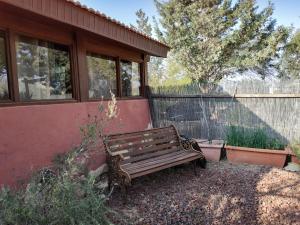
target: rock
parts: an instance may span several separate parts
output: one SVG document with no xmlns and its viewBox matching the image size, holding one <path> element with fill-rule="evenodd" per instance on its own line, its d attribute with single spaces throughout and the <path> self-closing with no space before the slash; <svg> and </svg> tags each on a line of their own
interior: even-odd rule
<svg viewBox="0 0 300 225">
<path fill-rule="evenodd" d="M 107 188 L 108 188 L 108 181 L 107 180 L 103 180 L 101 181 L 96 184 L 99 189 L 104 190 Z"/>
<path fill-rule="evenodd" d="M 194 224 L 229 225 L 257 225 L 255 224 L 266 225 L 299 224 L 300 208 L 299 190 L 300 186 L 298 173 L 268 167 L 230 164 L 225 161 L 208 163 L 207 169 L 203 170 L 199 168 L 199 174 L 196 178 L 190 166 L 183 168 L 178 168 L 173 171 L 162 171 L 148 176 L 137 179 L 133 185 L 128 188 L 128 200 L 127 204 L 122 204 L 122 196 L 119 190 L 115 191 L 109 201 L 109 205 L 114 211 L 122 213 L 126 209 L 125 218 L 129 215 L 132 222 L 124 221 L 116 221 L 115 224 L 126 225 L 130 224 L 141 225 L 190 225 Z"/>
<path fill-rule="evenodd" d="M 89 173 L 90 176 L 97 177 L 103 174 L 104 173 L 108 172 L 108 168 L 107 164 L 104 164 L 95 170 L 91 170 Z"/>
<path fill-rule="evenodd" d="M 285 170 L 295 172 L 299 172 L 300 170 L 300 165 L 299 165 L 295 163 L 290 162 L 286 167 L 284 167 Z"/>
</svg>

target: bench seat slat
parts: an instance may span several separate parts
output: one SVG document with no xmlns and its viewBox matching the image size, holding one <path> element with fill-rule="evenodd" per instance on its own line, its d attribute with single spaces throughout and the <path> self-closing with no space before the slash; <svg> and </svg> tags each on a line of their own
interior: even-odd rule
<svg viewBox="0 0 300 225">
<path fill-rule="evenodd" d="M 169 153 L 154 157 L 147 159 L 142 160 L 133 162 L 126 165 L 124 163 L 124 168 L 128 168 L 131 169 L 135 167 L 143 166 L 147 166 L 147 164 L 155 162 L 162 161 L 164 159 L 169 159 L 169 158 L 184 154 L 185 154 L 184 151 L 172 151 L 174 152 L 169 152 Z"/>
<path fill-rule="evenodd" d="M 164 166 L 162 165 L 173 163 L 171 162 L 179 161 L 187 159 L 194 157 L 200 157 L 198 153 L 194 152 L 188 152 L 182 151 L 182 153 L 176 154 L 172 153 L 171 152 L 169 158 L 166 154 L 164 158 L 159 158 L 159 157 L 154 161 L 152 160 L 147 162 L 147 160 L 143 163 L 140 162 L 139 165 L 135 165 L 135 163 L 128 165 L 121 166 L 122 168 L 130 174 L 134 174 L 148 170 L 150 170 L 154 168 Z"/>
<path fill-rule="evenodd" d="M 173 167 L 177 165 L 181 165 L 181 164 L 189 162 L 200 158 L 200 156 L 198 155 L 195 156 L 187 158 L 179 159 L 176 161 L 170 161 L 168 164 L 164 163 L 158 166 L 157 164 L 155 167 L 149 168 L 147 170 L 143 169 L 144 170 L 137 171 L 133 174 L 130 175 L 132 179 L 138 177 L 149 174 L 159 171 L 164 169 Z"/>
<path fill-rule="evenodd" d="M 155 151 L 160 151 L 164 150 L 171 149 L 171 148 L 175 150 L 173 151 L 178 151 L 179 145 L 178 147 L 177 143 L 168 143 L 164 144 L 153 146 L 148 147 L 141 150 L 133 151 L 130 152 L 130 155 L 133 157 L 143 154 L 148 154 Z"/>
<path fill-rule="evenodd" d="M 162 150 L 146 154 L 144 154 L 131 158 L 130 155 L 126 157 L 130 157 L 129 158 L 124 160 L 123 163 L 124 164 L 130 163 L 133 162 L 137 162 L 151 158 L 160 156 L 161 155 L 167 154 L 175 151 L 173 147 L 172 149 L 170 149 Z"/>
</svg>

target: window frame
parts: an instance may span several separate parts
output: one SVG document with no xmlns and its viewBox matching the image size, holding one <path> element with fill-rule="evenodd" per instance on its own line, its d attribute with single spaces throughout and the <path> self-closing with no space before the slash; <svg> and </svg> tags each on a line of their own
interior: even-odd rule
<svg viewBox="0 0 300 225">
<path fill-rule="evenodd" d="M 144 89 L 145 84 L 143 80 L 145 75 L 144 70 L 143 62 L 139 62 L 121 57 L 123 58 L 119 58 L 119 70 L 120 76 L 119 80 L 120 84 L 120 99 L 136 99 L 145 98 Z M 137 63 L 138 64 L 140 83 L 139 91 L 139 95 L 131 96 L 123 96 L 122 89 L 122 85 L 121 68 L 121 63 L 122 59 L 124 61 L 128 61 L 133 63 Z"/>
<path fill-rule="evenodd" d="M 78 97 L 74 70 L 75 72 L 74 65 L 74 61 L 73 44 L 61 42 L 59 42 L 50 38 L 45 38 L 38 35 L 35 36 L 30 34 L 19 32 L 15 32 L 17 33 L 13 33 L 13 37 L 12 40 L 14 45 L 11 50 L 14 54 L 13 53 L 13 57 L 15 61 L 13 66 L 15 66 L 15 75 L 16 83 L 14 86 L 15 89 L 17 89 L 17 99 L 19 99 L 15 102 L 22 104 L 37 104 L 42 103 L 40 104 L 56 103 L 77 102 Z M 17 59 L 17 51 L 16 46 L 18 37 L 23 37 L 40 41 L 50 42 L 51 43 L 65 46 L 67 50 L 68 49 L 70 65 L 70 76 L 72 88 L 72 97 L 68 99 L 39 99 L 21 100 L 20 97 L 18 78 Z"/>
<path fill-rule="evenodd" d="M 5 55 L 7 71 L 8 95 L 8 99 L 2 100 L 0 98 L 0 105 L 5 104 L 9 104 L 13 103 L 13 90 L 12 77 L 11 66 L 9 46 L 9 38 L 8 31 L 5 29 L 1 27 L 0 28 L 0 37 L 4 39 L 4 43 Z"/>
<path fill-rule="evenodd" d="M 87 101 L 95 101 L 106 100 L 110 100 L 110 98 L 91 98 L 89 95 L 89 70 L 88 65 L 87 58 L 90 54 L 90 56 L 95 55 L 101 58 L 110 60 L 115 61 L 116 71 L 115 75 L 116 85 L 116 91 L 115 95 L 118 99 L 119 95 L 119 75 L 118 57 L 111 56 L 106 54 L 100 53 L 96 51 L 92 51 L 86 50 L 85 59 L 87 78 Z"/>
<path fill-rule="evenodd" d="M 147 96 L 145 95 L 146 81 L 146 72 L 145 70 L 147 62 L 145 59 L 145 54 L 140 53 L 142 59 L 140 60 L 128 55 L 128 57 L 121 51 L 120 55 L 115 50 L 110 53 L 106 48 L 101 45 L 101 41 L 96 41 L 97 45 L 88 43 L 89 38 L 82 37 L 82 35 L 75 31 L 68 31 L 64 34 L 69 34 L 68 37 L 64 35 L 52 36 L 48 33 L 41 30 L 35 33 L 35 29 L 27 31 L 13 27 L 6 26 L 0 26 L 0 36 L 5 38 L 5 43 L 8 77 L 9 99 L 0 101 L 0 107 L 32 105 L 63 104 L 61 103 L 98 102 L 101 100 L 111 100 L 104 98 L 89 98 L 88 93 L 89 88 L 88 85 L 89 79 L 87 75 L 88 71 L 87 64 L 87 53 L 90 53 L 114 59 L 116 63 L 116 85 L 117 89 L 116 98 L 118 100 L 124 100 L 143 99 Z M 16 41 L 18 36 L 26 36 L 24 37 L 50 42 L 61 45 L 65 45 L 69 49 L 72 95 L 72 99 L 60 99 L 20 100 L 17 69 L 16 46 Z M 122 60 L 134 62 L 139 64 L 140 86 L 140 91 L 139 96 L 122 96 L 122 87 L 120 61 Z"/>
</svg>

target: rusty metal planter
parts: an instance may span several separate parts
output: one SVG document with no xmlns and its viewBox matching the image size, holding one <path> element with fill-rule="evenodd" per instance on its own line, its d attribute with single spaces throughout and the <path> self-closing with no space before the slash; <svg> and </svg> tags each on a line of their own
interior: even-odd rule
<svg viewBox="0 0 300 225">
<path fill-rule="evenodd" d="M 226 145 L 225 147 L 228 160 L 233 163 L 243 163 L 261 165 L 265 165 L 283 168 L 285 164 L 287 155 L 289 154 L 287 150 L 280 150 L 260 149 L 244 147 L 232 146 Z"/>
</svg>

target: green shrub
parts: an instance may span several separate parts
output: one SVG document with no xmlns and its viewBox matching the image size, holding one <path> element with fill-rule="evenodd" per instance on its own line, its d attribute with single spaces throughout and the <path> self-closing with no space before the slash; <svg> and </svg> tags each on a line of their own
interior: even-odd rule
<svg viewBox="0 0 300 225">
<path fill-rule="evenodd" d="M 102 103 L 99 108 L 100 117 L 96 116 L 90 117 L 86 124 L 81 129 L 83 137 L 81 144 L 66 154 L 57 156 L 55 160 L 56 162 L 52 169 L 45 168 L 32 177 L 26 189 L 16 190 L 11 190 L 7 188 L 0 189 L 0 225 L 102 225 L 111 224 L 108 218 L 113 212 L 105 206 L 106 197 L 103 193 L 103 190 L 98 189 L 95 184 L 96 178 L 91 176 L 86 173 L 86 164 L 90 151 L 97 147 L 104 137 L 103 130 L 109 121 L 117 117 L 116 98 L 112 94 L 112 101 L 108 102 L 108 108 L 105 112 Z"/>
<path fill-rule="evenodd" d="M 293 144 L 291 147 L 293 152 L 294 152 L 296 156 L 300 161 L 300 144 Z"/>
<path fill-rule="evenodd" d="M 68 176 L 59 176 L 52 179 L 46 184 L 37 183 L 33 182 L 29 184 L 26 190 L 22 190 L 15 192 L 8 189 L 3 189 L 0 193 L 0 224 L 7 225 L 78 225 L 93 224 L 97 225 L 102 224 L 111 224 L 107 218 L 107 214 L 109 211 L 104 204 L 105 203 L 105 199 L 101 193 L 94 188 L 94 178 L 83 179 L 79 182 L 76 182 Z"/>
<path fill-rule="evenodd" d="M 244 147 L 266 149 L 283 150 L 285 146 L 283 143 L 276 139 L 272 138 L 269 137 L 264 129 L 257 128 L 253 129 L 235 126 L 231 126 L 227 129 L 226 136 L 226 141 L 228 145 Z"/>
</svg>

